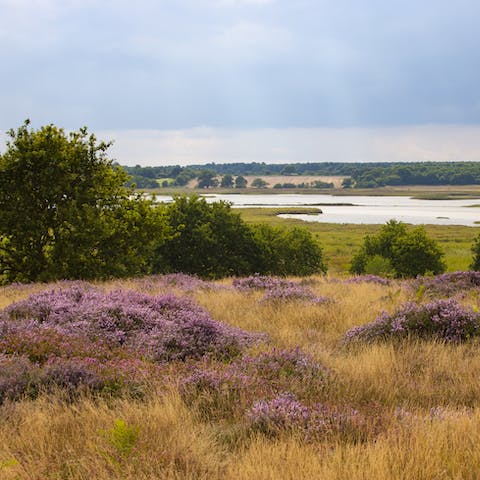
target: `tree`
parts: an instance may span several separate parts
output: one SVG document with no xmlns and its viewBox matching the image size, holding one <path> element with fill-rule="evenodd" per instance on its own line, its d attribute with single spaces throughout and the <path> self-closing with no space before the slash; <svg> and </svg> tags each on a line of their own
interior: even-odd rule
<svg viewBox="0 0 480 480">
<path fill-rule="evenodd" d="M 17 131 L 10 130 L 6 151 L 0 158 L 0 265 L 3 281 L 43 281 L 66 278 L 92 278 L 129 275 L 145 272 L 148 264 L 147 258 L 152 246 L 151 235 L 161 237 L 162 227 L 161 212 L 152 208 L 150 202 L 131 199 L 132 189 L 125 187 L 128 176 L 119 166 L 113 166 L 106 153 L 110 143 L 100 142 L 84 128 L 67 135 L 63 129 L 48 125 L 36 130 L 31 129 L 27 120 Z"/>
<path fill-rule="evenodd" d="M 279 227 L 272 227 L 264 224 L 253 227 L 255 232 L 255 237 L 261 249 L 260 257 L 256 261 L 256 271 L 260 273 L 279 275 L 293 275 L 302 276 L 311 275 L 315 273 L 325 273 L 327 268 L 323 260 L 323 252 L 320 246 L 309 231 L 304 228 L 295 227 L 291 228 Z"/>
<path fill-rule="evenodd" d="M 471 249 L 473 254 L 473 258 L 472 263 L 470 267 L 471 269 L 476 271 L 480 271 L 480 235 L 478 235 L 475 239 Z"/>
<path fill-rule="evenodd" d="M 378 270 L 382 264 L 377 257 L 381 257 L 388 261 L 383 263 L 384 274 L 392 274 L 397 277 L 412 277 L 430 272 L 434 274 L 442 273 L 445 269 L 445 264 L 443 260 L 443 254 L 435 241 L 427 237 L 424 227 L 420 226 L 408 231 L 404 223 L 391 220 L 385 224 L 377 235 L 365 237 L 363 246 L 357 254 L 352 259 L 350 271 L 357 274 L 370 273 L 374 269 Z"/>
<path fill-rule="evenodd" d="M 247 181 L 243 176 L 237 176 L 235 180 L 235 188 L 246 188 L 248 182 Z"/>
<path fill-rule="evenodd" d="M 233 180 L 233 176 L 229 174 L 227 174 L 222 177 L 220 186 L 223 188 L 232 188 L 234 183 Z"/>
<path fill-rule="evenodd" d="M 255 241 L 253 231 L 241 218 L 239 214 L 232 211 L 229 202 L 215 202 L 210 204 L 203 198 L 196 196 L 180 196 L 175 198 L 173 202 L 166 207 L 166 218 L 172 234 L 171 238 L 156 249 L 153 270 L 158 273 L 169 272 L 180 272 L 197 274 L 203 277 L 214 278 L 236 275 L 246 275 L 254 272 L 260 250 Z"/>
<path fill-rule="evenodd" d="M 198 176 L 198 188 L 212 188 L 217 187 L 219 182 L 218 181 L 216 177 L 216 173 L 214 171 L 210 170 L 202 170 Z"/>
<path fill-rule="evenodd" d="M 255 188 L 263 188 L 267 187 L 268 183 L 264 180 L 261 178 L 258 177 L 252 180 L 251 186 Z"/>
</svg>

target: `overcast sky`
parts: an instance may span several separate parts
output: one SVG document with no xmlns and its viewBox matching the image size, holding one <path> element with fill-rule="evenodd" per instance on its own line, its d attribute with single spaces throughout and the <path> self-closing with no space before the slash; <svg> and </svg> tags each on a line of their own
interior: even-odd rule
<svg viewBox="0 0 480 480">
<path fill-rule="evenodd" d="M 70 130 L 86 125 L 104 139 L 116 140 L 112 153 L 122 164 L 162 164 L 243 161 L 285 162 L 302 161 L 480 160 L 480 1 L 474 0 L 199 0 L 0 0 L 0 131 L 19 126 L 27 116 L 36 127 L 51 122 Z"/>
</svg>

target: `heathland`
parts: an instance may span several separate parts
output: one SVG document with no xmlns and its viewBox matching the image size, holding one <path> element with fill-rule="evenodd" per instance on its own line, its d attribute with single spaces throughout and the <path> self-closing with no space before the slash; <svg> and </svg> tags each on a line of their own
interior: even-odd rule
<svg viewBox="0 0 480 480">
<path fill-rule="evenodd" d="M 381 480 L 388 479 L 479 478 L 480 404 L 478 341 L 480 275 L 473 272 L 412 280 L 387 280 L 372 276 L 343 278 L 320 276 L 289 280 L 267 277 L 207 282 L 182 275 L 158 276 L 93 284 L 73 283 L 14 285 L 1 288 L 0 391 L 0 477 L 6 479 L 111 479 L 349 479 Z M 352 329 L 375 321 L 370 327 Z"/>
<path fill-rule="evenodd" d="M 313 479 L 479 479 L 480 401 L 478 341 L 480 334 L 480 237 L 475 227 L 410 227 L 392 220 L 382 226 L 360 225 L 302 224 L 279 218 L 275 209 L 233 211 L 228 203 L 210 203 L 196 196 L 179 196 L 167 205 L 159 205 L 126 187 L 127 175 L 106 157 L 108 146 L 83 129 L 68 134 L 51 124 L 35 132 L 27 123 L 11 132 L 7 151 L 0 156 L 0 389 L 0 479 Z M 348 276 L 348 264 L 366 275 Z M 478 196 L 474 189 L 446 193 Z M 246 186 L 237 175 L 236 184 Z M 210 172 L 202 181 L 212 181 Z"/>
</svg>

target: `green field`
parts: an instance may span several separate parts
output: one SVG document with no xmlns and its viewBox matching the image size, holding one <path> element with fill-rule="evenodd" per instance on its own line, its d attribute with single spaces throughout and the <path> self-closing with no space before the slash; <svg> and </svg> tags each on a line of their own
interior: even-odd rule
<svg viewBox="0 0 480 480">
<path fill-rule="evenodd" d="M 353 255 L 360 247 L 365 235 L 377 233 L 382 225 L 352 224 L 342 224 L 309 222 L 293 219 L 286 219 L 278 217 L 278 213 L 285 213 L 285 208 L 246 208 L 237 210 L 248 223 L 266 223 L 270 225 L 301 226 L 306 228 L 315 234 L 323 248 L 330 273 L 335 274 L 343 274 L 348 270 L 350 261 Z M 425 225 L 427 234 L 438 241 L 445 255 L 448 271 L 467 270 L 472 260 L 471 246 L 475 237 L 480 233 L 480 227 L 429 225 Z M 296 206 L 294 210 L 298 213 L 301 209 Z M 306 214 L 312 209 L 305 209 Z"/>
</svg>

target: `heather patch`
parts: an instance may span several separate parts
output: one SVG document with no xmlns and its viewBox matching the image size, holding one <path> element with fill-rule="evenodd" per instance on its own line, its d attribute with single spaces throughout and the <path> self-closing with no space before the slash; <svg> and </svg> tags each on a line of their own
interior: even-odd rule
<svg viewBox="0 0 480 480">
<path fill-rule="evenodd" d="M 82 337 L 95 342 L 104 342 L 111 347 L 123 346 L 155 361 L 165 362 L 190 358 L 199 358 L 205 355 L 224 358 L 231 358 L 239 354 L 243 348 L 262 337 L 217 322 L 211 318 L 208 312 L 190 299 L 173 295 L 151 296 L 133 291 L 115 291 L 106 293 L 94 288 L 84 288 L 78 285 L 73 285 L 69 288 L 60 288 L 33 295 L 23 301 L 13 304 L 3 311 L 2 322 L 27 322 L 29 326 L 53 330 L 62 335 Z"/>
<path fill-rule="evenodd" d="M 169 289 L 174 289 L 179 290 L 185 293 L 192 293 L 198 290 L 215 290 L 225 288 L 212 282 L 201 279 L 194 275 L 190 275 L 182 273 L 171 273 L 173 274 L 153 275 L 139 279 L 135 283 L 141 291 L 150 292 L 154 292 L 160 289 L 168 290 Z"/>
<path fill-rule="evenodd" d="M 297 285 L 295 282 L 287 280 L 283 278 L 271 276 L 267 276 L 256 274 L 251 276 L 243 278 L 237 278 L 233 280 L 233 284 L 234 288 L 240 291 L 245 292 L 260 290 L 270 290 L 276 288 L 284 288 L 293 287 Z"/>
<path fill-rule="evenodd" d="M 247 423 L 250 430 L 262 433 L 268 436 L 276 436 L 284 433 L 297 434 L 307 440 L 323 439 L 328 436 L 335 436 L 343 439 L 356 441 L 365 439 L 368 434 L 368 427 L 364 416 L 354 409 L 348 408 L 331 407 L 321 404 L 316 404 L 312 406 L 308 406 L 297 400 L 291 392 L 283 392 L 271 399 L 257 401 L 246 413 Z"/>
<path fill-rule="evenodd" d="M 195 407 L 202 415 L 209 418 L 235 414 L 240 415 L 255 402 L 260 398 L 275 396 L 288 389 L 303 398 L 312 397 L 318 398 L 324 391 L 329 381 L 330 373 L 327 369 L 298 349 L 280 350 L 274 349 L 256 356 L 245 355 L 228 364 L 213 363 L 200 365 L 195 368 L 194 372 L 182 379 L 179 385 L 179 390 L 182 397 L 187 404 Z"/>
<path fill-rule="evenodd" d="M 439 300 L 426 304 L 408 303 L 392 314 L 384 312 L 373 322 L 353 328 L 347 332 L 344 338 L 344 343 L 351 343 L 357 341 L 369 342 L 391 338 L 405 338 L 410 336 L 427 339 L 431 338 L 449 342 L 461 342 L 478 335 L 480 331 L 480 314 L 464 307 L 454 300 Z"/>
<path fill-rule="evenodd" d="M 7 400 L 16 400 L 27 394 L 32 394 L 37 391 L 39 380 L 39 368 L 26 357 L 17 355 L 8 355 L 0 354 L 0 402 Z"/>
<path fill-rule="evenodd" d="M 472 290 L 480 288 L 480 272 L 474 271 L 456 271 L 458 272 L 447 273 L 431 277 L 419 277 L 412 282 L 412 287 L 416 290 L 419 295 L 435 298 L 436 297 L 450 297 L 464 294 Z"/>
<path fill-rule="evenodd" d="M 378 275 L 368 274 L 363 275 L 355 275 L 345 280 L 344 283 L 350 284 L 351 283 L 355 284 L 360 283 L 371 283 L 380 285 L 387 286 L 391 284 L 391 280 L 387 278 Z"/>
<path fill-rule="evenodd" d="M 316 295 L 310 288 L 294 284 L 293 285 L 283 286 L 278 286 L 267 290 L 260 301 L 261 303 L 280 304 L 295 301 L 316 304 L 330 303 L 330 299 L 326 297 Z"/>
</svg>

